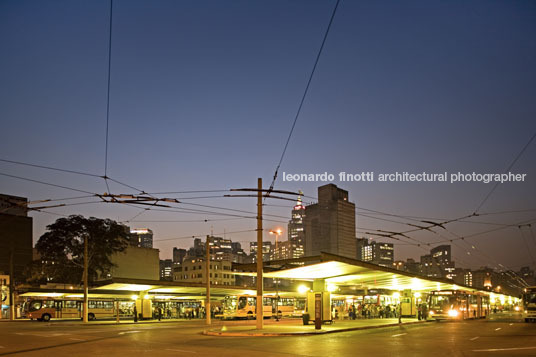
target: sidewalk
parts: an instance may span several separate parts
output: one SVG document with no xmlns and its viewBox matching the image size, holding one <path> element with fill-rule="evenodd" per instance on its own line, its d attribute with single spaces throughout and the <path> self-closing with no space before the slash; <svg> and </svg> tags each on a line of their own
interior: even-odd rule
<svg viewBox="0 0 536 357">
<path fill-rule="evenodd" d="M 403 318 L 401 324 L 398 323 L 398 319 L 372 319 L 350 320 L 337 320 L 332 324 L 324 324 L 320 330 L 315 330 L 314 324 L 303 325 L 301 320 L 297 321 L 295 320 L 266 323 L 263 330 L 256 330 L 255 321 L 245 324 L 234 324 L 224 323 L 223 327 L 205 330 L 202 334 L 213 336 L 234 336 L 238 337 L 259 336 L 285 336 L 308 335 L 314 335 L 368 329 L 381 328 L 415 324 L 422 324 L 430 321 L 420 321 L 414 318 Z"/>
</svg>

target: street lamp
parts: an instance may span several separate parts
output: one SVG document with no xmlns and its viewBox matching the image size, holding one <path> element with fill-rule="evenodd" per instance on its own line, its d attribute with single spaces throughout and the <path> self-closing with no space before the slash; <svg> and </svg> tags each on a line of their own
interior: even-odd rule
<svg viewBox="0 0 536 357">
<path fill-rule="evenodd" d="M 281 258 L 278 249 L 278 238 L 282 233 L 282 231 L 279 227 L 278 229 L 269 231 L 269 234 L 274 235 L 275 235 L 275 252 L 274 257 L 276 257 Z M 279 301 L 278 289 L 279 283 L 279 279 L 276 278 L 276 312 L 275 310 L 276 316 L 276 321 L 279 321 L 279 315 L 278 311 L 279 311 L 278 307 Z"/>
</svg>

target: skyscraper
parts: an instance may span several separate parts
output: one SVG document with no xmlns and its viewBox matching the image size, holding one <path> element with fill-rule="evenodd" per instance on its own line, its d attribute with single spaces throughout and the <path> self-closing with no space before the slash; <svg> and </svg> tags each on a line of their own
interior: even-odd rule
<svg viewBox="0 0 536 357">
<path fill-rule="evenodd" d="M 305 255 L 308 256 L 318 255 L 323 252 L 344 256 L 352 258 L 356 258 L 355 215 L 355 205 L 349 202 L 348 191 L 343 190 L 332 184 L 328 184 L 318 188 L 318 203 L 306 206 L 304 219 L 305 241 Z"/>
<path fill-rule="evenodd" d="M 292 211 L 291 219 L 288 224 L 288 243 L 287 252 L 285 258 L 298 258 L 304 256 L 305 252 L 304 249 L 305 237 L 304 224 L 303 220 L 305 215 L 305 206 L 302 204 L 301 197 L 298 197 L 297 202 Z"/>
<path fill-rule="evenodd" d="M 181 264 L 184 258 L 187 254 L 187 250 L 186 249 L 174 247 L 173 250 L 173 263 L 176 264 L 174 265 Z"/>
</svg>

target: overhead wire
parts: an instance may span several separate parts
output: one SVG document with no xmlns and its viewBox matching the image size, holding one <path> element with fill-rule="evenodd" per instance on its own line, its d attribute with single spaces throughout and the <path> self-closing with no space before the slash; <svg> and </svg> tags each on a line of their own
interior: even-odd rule
<svg viewBox="0 0 536 357">
<path fill-rule="evenodd" d="M 519 153 L 516 156 L 509 166 L 508 166 L 504 172 L 504 173 L 508 173 L 530 145 L 536 136 L 536 132 L 535 132 Z M 474 211 L 474 213 L 478 213 L 480 209 L 494 192 L 500 183 L 498 180 L 495 184 L 481 202 Z"/>
<path fill-rule="evenodd" d="M 269 195 L 274 188 L 275 182 L 277 178 L 279 170 L 283 160 L 289 144 L 291 138 L 302 109 L 303 105 L 311 84 L 314 75 L 326 42 L 329 33 L 336 13 L 339 5 L 340 0 L 337 0 L 333 10 L 327 27 L 320 47 L 318 52 L 312 69 L 310 74 L 303 94 L 292 124 L 291 129 L 288 136 L 282 153 L 278 163 L 271 183 L 269 189 L 267 193 Z M 266 198 L 263 200 L 266 201 Z"/>
<path fill-rule="evenodd" d="M 108 184 L 107 170 L 108 172 L 108 151 L 109 129 L 110 100 L 111 73 L 112 44 L 113 14 L 113 0 L 110 0 L 109 28 L 108 60 L 107 83 L 107 94 L 106 117 L 106 125 L 105 148 L 105 155 L 104 180 L 107 186 L 108 192 L 111 192 Z"/>
</svg>

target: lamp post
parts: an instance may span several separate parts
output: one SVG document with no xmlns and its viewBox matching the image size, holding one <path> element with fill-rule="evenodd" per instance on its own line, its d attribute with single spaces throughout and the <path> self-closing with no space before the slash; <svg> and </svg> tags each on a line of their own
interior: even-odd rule
<svg viewBox="0 0 536 357">
<path fill-rule="evenodd" d="M 274 235 L 275 235 L 275 250 L 276 254 L 274 255 L 274 259 L 277 255 L 277 258 L 281 259 L 278 249 L 278 237 L 282 234 L 282 230 L 278 228 L 278 229 L 269 231 L 269 234 Z M 279 283 L 279 279 L 276 278 L 276 312 L 275 310 L 276 317 L 276 321 L 279 321 L 278 307 L 279 301 L 278 289 Z"/>
</svg>

